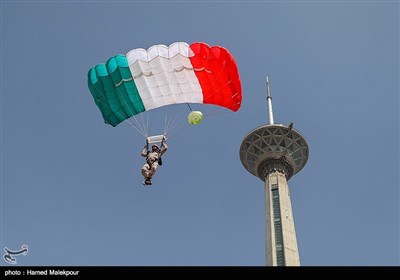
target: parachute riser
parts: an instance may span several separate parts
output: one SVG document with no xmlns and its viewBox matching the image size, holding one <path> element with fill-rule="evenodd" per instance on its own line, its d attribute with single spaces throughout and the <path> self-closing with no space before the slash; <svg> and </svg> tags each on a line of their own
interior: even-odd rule
<svg viewBox="0 0 400 280">
<path fill-rule="evenodd" d="M 156 144 L 160 143 L 160 147 L 163 147 L 163 144 L 166 139 L 167 139 L 166 135 L 156 135 L 154 136 L 150 136 L 146 137 L 147 150 L 149 151 L 150 149 L 150 144 Z"/>
</svg>

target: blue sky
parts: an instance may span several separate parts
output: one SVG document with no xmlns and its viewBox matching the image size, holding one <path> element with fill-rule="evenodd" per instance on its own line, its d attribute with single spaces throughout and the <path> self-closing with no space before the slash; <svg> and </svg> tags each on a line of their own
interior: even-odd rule
<svg viewBox="0 0 400 280">
<path fill-rule="evenodd" d="M 248 132 L 267 122 L 267 109 L 265 101 L 265 76 L 269 75 L 276 123 L 294 122 L 294 127 L 306 137 L 310 150 L 310 158 L 304 169 L 289 181 L 300 256 L 302 265 L 399 265 L 399 23 L 399 1 L 393 1 L 240 1 L 208 2 L 58 1 L 1 1 L 1 248 L 19 249 L 23 243 L 29 245 L 29 254 L 18 258 L 21 265 L 264 265 L 265 245 L 263 183 L 244 169 L 239 160 L 239 146 Z M 170 44 L 177 41 L 200 42 L 227 47 L 236 58 L 244 92 L 242 107 L 238 112 L 206 117 L 200 126 L 185 128 L 169 141 L 169 149 L 151 187 L 144 189 L 140 172 L 143 161 L 139 154 L 145 140 L 128 125 L 115 128 L 105 125 L 87 87 L 86 77 L 88 69 L 114 55 L 136 48 L 147 48 L 155 44 Z"/>
</svg>

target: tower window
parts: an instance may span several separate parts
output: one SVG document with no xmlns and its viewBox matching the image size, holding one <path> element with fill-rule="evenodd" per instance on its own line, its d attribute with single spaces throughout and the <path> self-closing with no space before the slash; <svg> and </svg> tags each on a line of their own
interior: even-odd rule
<svg viewBox="0 0 400 280">
<path fill-rule="evenodd" d="M 281 213 L 280 209 L 279 192 L 277 185 L 273 184 L 272 186 L 271 184 L 272 199 L 273 217 L 274 221 L 275 237 L 276 255 L 277 261 L 277 266 L 285 266 L 284 249 L 283 237 L 282 230 Z"/>
</svg>

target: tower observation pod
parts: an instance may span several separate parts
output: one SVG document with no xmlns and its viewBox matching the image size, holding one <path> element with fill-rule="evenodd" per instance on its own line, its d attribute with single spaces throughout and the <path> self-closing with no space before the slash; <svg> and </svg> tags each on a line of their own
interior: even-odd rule
<svg viewBox="0 0 400 280">
<path fill-rule="evenodd" d="M 297 131 L 293 127 L 293 123 L 286 125 L 274 123 L 272 107 L 272 98 L 270 93 L 268 76 L 267 79 L 267 94 L 268 116 L 268 124 L 257 128 L 252 131 L 246 136 L 241 144 L 239 153 L 241 162 L 247 171 L 264 181 L 265 197 L 266 246 L 266 266 L 299 266 L 300 262 L 293 215 L 288 184 L 288 180 L 305 166 L 309 156 L 309 150 L 308 145 L 304 137 Z"/>
</svg>

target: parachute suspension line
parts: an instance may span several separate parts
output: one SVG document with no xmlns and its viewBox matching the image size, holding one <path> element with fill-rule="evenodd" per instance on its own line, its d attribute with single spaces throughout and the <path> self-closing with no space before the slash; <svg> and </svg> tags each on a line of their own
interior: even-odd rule
<svg viewBox="0 0 400 280">
<path fill-rule="evenodd" d="M 173 121 L 171 121 L 169 128 L 169 131 L 172 132 L 176 127 L 178 123 L 177 118 L 178 120 L 178 116 L 176 115 Z M 172 118 L 170 119 L 172 120 Z"/>
<path fill-rule="evenodd" d="M 149 130 L 149 120 L 150 118 L 148 114 L 147 117 L 147 127 L 146 125 L 147 129 L 147 133 Z"/>
<path fill-rule="evenodd" d="M 172 116 L 169 116 L 166 114 L 164 130 L 164 133 L 165 135 L 169 133 L 170 132 L 170 128 L 172 119 Z"/>
<path fill-rule="evenodd" d="M 183 131 L 186 126 L 182 125 L 183 126 L 178 125 L 185 120 L 181 119 L 178 119 L 178 115 L 176 115 L 173 121 L 171 116 L 169 123 L 169 124 L 167 127 L 167 132 L 169 136 L 167 137 L 170 139 L 175 136 L 179 133 Z M 176 127 L 178 127 L 180 128 L 176 130 Z"/>
<path fill-rule="evenodd" d="M 171 130 L 171 131 L 168 138 L 170 139 L 178 135 L 184 131 L 188 126 L 186 125 L 177 126 L 180 128 L 172 132 L 172 130 L 174 130 L 177 125 L 178 121 L 177 123 L 176 121 L 172 129 Z M 185 120 L 181 120 L 182 122 Z"/>
<path fill-rule="evenodd" d="M 145 137 L 144 133 L 141 127 L 139 125 L 138 127 L 133 124 L 127 119 L 125 119 L 124 122 L 126 122 L 134 128 L 138 132 Z M 120 113 L 116 112 L 114 113 L 118 113 L 121 117 L 122 115 Z M 137 119 L 135 118 L 134 118 L 135 120 Z"/>
<path fill-rule="evenodd" d="M 188 104 L 190 103 L 186 103 L 188 106 L 191 112 L 192 111 L 193 111 L 190 105 Z"/>
<path fill-rule="evenodd" d="M 146 137 L 143 130 L 140 126 L 139 123 L 138 126 L 138 127 L 133 124 L 127 119 L 124 120 L 125 121 L 135 129 L 142 135 L 145 137 Z M 101 97 L 100 95 L 101 100 L 107 103 L 108 102 L 105 96 L 103 94 Z M 124 117 L 121 113 L 117 112 L 113 112 L 119 115 L 120 118 L 121 116 L 122 120 Z M 137 124 L 138 122 L 137 121 L 135 117 L 133 116 L 136 122 Z M 125 106 L 128 108 L 129 108 L 129 106 Z M 132 111 L 131 114 L 133 115 Z"/>
<path fill-rule="evenodd" d="M 137 126 L 133 124 L 128 120 L 130 119 L 126 119 L 125 121 L 138 131 L 142 136 L 146 137 L 145 132 L 143 128 L 139 123 L 135 116 L 133 114 L 132 116 L 135 121 L 137 125 Z"/>
<path fill-rule="evenodd" d="M 173 130 L 176 126 L 178 122 L 177 121 L 179 115 L 177 114 L 174 115 L 176 116 L 171 116 L 168 123 L 167 129 L 167 133 L 172 133 Z"/>
<path fill-rule="evenodd" d="M 167 122 L 168 112 L 166 112 L 165 117 L 164 123 L 164 127 L 163 134 L 166 135 L 167 133 L 167 127 L 168 129 Z"/>
<path fill-rule="evenodd" d="M 145 124 L 141 125 L 135 116 L 135 115 L 131 110 L 129 106 L 128 107 L 126 102 L 125 104 L 126 108 L 128 108 L 130 112 L 130 113 L 138 126 L 139 127 L 141 131 L 141 135 L 145 137 L 147 136 L 147 132 L 145 128 Z M 143 124 L 143 117 L 141 114 L 142 122 Z M 129 123 L 130 123 L 128 119 L 125 120 Z"/>
<path fill-rule="evenodd" d="M 129 119 L 124 120 L 127 122 L 133 127 L 142 135 L 145 137 L 146 137 L 146 134 L 144 129 L 140 124 L 137 119 L 133 114 L 132 116 L 135 121 L 137 125 L 137 127 L 130 122 Z"/>
<path fill-rule="evenodd" d="M 172 131 L 176 126 L 178 117 L 177 113 L 174 118 L 174 120 L 172 116 L 171 116 L 169 125 L 168 130 L 168 132 Z"/>
<path fill-rule="evenodd" d="M 145 136 L 146 138 L 148 134 L 148 130 L 145 123 L 143 116 L 143 114 L 140 114 L 141 120 L 141 124 L 143 128 L 144 134 L 145 132 Z"/>
<path fill-rule="evenodd" d="M 124 102 L 125 107 L 129 109 L 129 113 L 131 114 L 137 125 L 138 126 L 136 126 L 129 121 L 129 119 L 125 119 L 126 122 L 128 123 L 139 132 L 142 136 L 146 137 L 147 136 L 144 124 L 142 127 L 140 124 L 135 116 L 135 115 L 131 110 L 126 101 Z M 116 112 L 117 113 L 121 116 L 119 117 L 123 117 L 121 113 Z"/>
<path fill-rule="evenodd" d="M 125 121 L 128 123 L 139 132 L 142 136 L 146 137 L 142 129 L 139 130 L 139 129 L 128 120 L 126 119 Z M 140 125 L 139 128 L 141 128 Z"/>
</svg>

